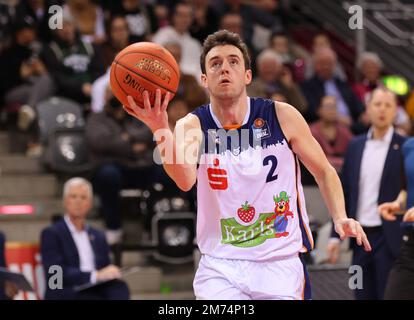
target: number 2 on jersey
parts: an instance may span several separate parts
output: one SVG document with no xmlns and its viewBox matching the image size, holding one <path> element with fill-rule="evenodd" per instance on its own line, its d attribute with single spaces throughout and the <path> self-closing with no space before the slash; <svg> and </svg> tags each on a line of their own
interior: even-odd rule
<svg viewBox="0 0 414 320">
<path fill-rule="evenodd" d="M 268 163 L 271 163 L 271 167 L 266 178 L 266 183 L 276 180 L 277 180 L 278 176 L 275 172 L 276 169 L 278 164 L 278 161 L 275 155 L 269 155 L 263 159 L 263 166 L 266 166 L 270 164 Z"/>
</svg>

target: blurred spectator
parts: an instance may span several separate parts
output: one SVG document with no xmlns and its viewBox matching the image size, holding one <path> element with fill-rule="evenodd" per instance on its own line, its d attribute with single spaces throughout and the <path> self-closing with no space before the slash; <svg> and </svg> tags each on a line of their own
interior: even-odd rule
<svg viewBox="0 0 414 320">
<path fill-rule="evenodd" d="M 310 128 L 312 134 L 321 146 L 331 165 L 340 173 L 343 163 L 345 153 L 349 143 L 352 138 L 352 134 L 348 127 L 338 122 L 338 116 L 336 100 L 333 96 L 326 96 L 322 98 L 318 111 L 319 120 L 311 125 Z"/>
<path fill-rule="evenodd" d="M 4 97 L 4 102 L 6 106 L 16 105 L 19 107 L 18 126 L 20 130 L 27 130 L 31 125 L 36 116 L 35 107 L 38 102 L 52 95 L 54 90 L 53 82 L 43 63 L 39 58 L 39 53 L 41 46 L 37 41 L 37 37 L 34 24 L 26 20 L 17 23 L 14 28 L 14 34 L 13 45 L 0 55 L 0 68 L 1 72 L 0 79 L 0 95 Z"/>
<path fill-rule="evenodd" d="M 192 24 L 190 28 L 190 32 L 192 36 L 202 43 L 209 34 L 213 33 L 218 30 L 219 20 L 219 15 L 216 11 L 211 5 L 209 0 L 191 0 L 190 2 L 193 7 L 194 15 L 194 19 Z"/>
<path fill-rule="evenodd" d="M 362 104 L 353 92 L 351 86 L 346 82 L 337 77 L 334 72 L 337 60 L 336 54 L 332 49 L 324 48 L 317 51 L 314 55 L 313 60 L 314 58 L 315 75 L 310 79 L 306 81 L 302 84 L 302 90 L 309 104 L 309 112 L 307 116 L 308 120 L 312 121 L 317 118 L 316 111 L 321 102 L 322 97 L 328 95 L 336 98 L 338 110 L 339 122 L 352 127 L 354 132 L 360 132 L 364 129 L 358 122 L 360 116 L 363 112 L 364 108 Z"/>
<path fill-rule="evenodd" d="M 201 44 L 189 34 L 189 29 L 192 24 L 193 20 L 192 7 L 185 3 L 178 3 L 175 8 L 172 14 L 172 25 L 159 29 L 153 38 L 153 42 L 163 45 L 168 42 L 176 42 L 180 44 L 182 49 L 182 57 L 180 65 L 180 69 L 185 73 L 193 75 L 200 83 L 201 70 L 199 63 L 201 52 Z"/>
<path fill-rule="evenodd" d="M 74 20 L 70 15 L 64 13 L 63 22 L 63 29 L 56 29 L 54 34 L 55 38 L 45 50 L 42 54 L 42 58 L 53 77 L 57 88 L 57 94 L 76 101 L 83 104 L 90 102 L 91 92 L 91 83 L 105 72 L 101 62 L 100 53 L 95 45 L 86 42 L 82 40 L 77 32 Z"/>
<path fill-rule="evenodd" d="M 366 100 L 367 94 L 371 92 L 379 86 L 384 86 L 381 82 L 381 74 L 383 66 L 383 63 L 380 58 L 376 53 L 372 52 L 363 52 L 358 59 L 357 64 L 357 68 L 361 75 L 362 79 L 361 81 L 353 85 L 353 89 L 358 98 L 363 102 L 367 101 Z"/>
<path fill-rule="evenodd" d="M 304 60 L 310 57 L 308 53 L 303 49 L 297 45 L 292 42 L 287 33 L 283 32 L 276 32 L 271 35 L 270 41 L 270 48 L 274 50 L 281 58 L 283 64 L 293 65 L 298 58 Z"/>
<path fill-rule="evenodd" d="M 102 111 L 105 103 L 105 91 L 109 84 L 110 76 L 110 67 L 115 57 L 118 53 L 120 51 L 130 44 L 130 34 L 128 25 L 126 19 L 122 16 L 113 16 L 108 24 L 108 38 L 102 46 L 102 62 L 103 66 L 106 70 L 106 73 L 102 76 L 98 78 L 93 82 L 91 92 L 91 108 L 93 112 L 98 112 Z"/>
<path fill-rule="evenodd" d="M 104 14 L 102 8 L 91 0 L 68 0 L 64 8 L 64 12 L 74 18 L 75 25 L 81 36 L 82 41 L 93 43 L 102 43 L 105 39 Z"/>
<path fill-rule="evenodd" d="M 146 189 L 156 182 L 158 177 L 156 172 L 157 168 L 153 161 L 153 153 L 154 145 L 152 133 L 147 126 L 127 115 L 119 101 L 114 97 L 108 88 L 106 95 L 107 102 L 103 111 L 99 113 L 92 113 L 87 120 L 85 136 L 95 168 L 93 181 L 102 204 L 102 211 L 106 222 L 107 232 L 107 240 L 110 245 L 118 243 L 122 240 L 121 218 L 119 192 L 124 187 Z"/>
<path fill-rule="evenodd" d="M 316 53 L 316 52 L 322 49 L 333 49 L 330 40 L 328 36 L 324 34 L 317 34 L 313 39 L 312 47 L 312 51 L 313 57 Z M 347 78 L 344 67 L 336 60 L 333 72 L 334 76 L 346 82 Z M 311 58 L 306 62 L 305 67 L 305 79 L 309 79 L 313 77 L 316 71 L 314 65 L 314 60 Z"/>
<path fill-rule="evenodd" d="M 11 3 L 6 3 L 0 2 L 0 52 L 9 46 L 12 40 L 12 32 L 13 34 L 12 26 L 16 15 L 15 12 L 15 6 L 10 4 Z"/>
<path fill-rule="evenodd" d="M 49 27 L 49 17 L 51 16 L 48 11 L 49 6 L 53 4 L 53 1 L 49 0 L 23 0 L 16 6 L 16 16 L 20 18 L 26 18 L 30 17 L 33 21 L 35 23 L 38 36 L 44 43 L 50 41 L 51 35 L 51 30 Z"/>
<path fill-rule="evenodd" d="M 243 23 L 241 15 L 237 13 L 226 13 L 221 17 L 220 24 L 220 29 L 224 29 L 238 34 L 242 37 L 243 37 Z"/>
<path fill-rule="evenodd" d="M 191 111 L 187 103 L 184 99 L 179 96 L 177 96 L 170 102 L 168 107 L 167 109 L 169 125 L 173 133 L 177 121 L 185 116 Z"/>
<path fill-rule="evenodd" d="M 353 90 L 360 100 L 365 103 L 369 94 L 377 87 L 386 87 L 381 80 L 381 75 L 383 64 L 379 56 L 373 52 L 363 52 L 357 62 L 357 67 L 362 76 L 362 81 L 353 85 Z M 394 124 L 398 133 L 406 136 L 410 134 L 411 126 L 409 116 L 402 106 L 399 105 L 397 115 Z M 360 117 L 360 122 L 369 127 L 369 118 L 365 109 L 364 112 Z"/>
<path fill-rule="evenodd" d="M 401 173 L 403 169 L 401 147 L 405 139 L 395 132 L 392 123 L 397 111 L 397 100 L 395 94 L 386 89 L 378 88 L 371 93 L 367 106 L 372 125 L 368 133 L 354 138 L 350 143 L 345 156 L 341 179 L 345 197 L 346 209 L 349 217 L 359 221 L 372 247 L 372 251 L 368 252 L 356 244 L 355 239 L 351 239 L 350 244 L 353 254 L 352 264 L 361 266 L 363 272 L 362 287 L 355 291 L 355 297 L 359 300 L 370 300 L 383 299 L 385 287 L 390 270 L 399 252 L 402 240 L 402 231 L 399 221 L 388 222 L 380 218 L 377 206 L 384 202 L 393 201 L 400 192 L 402 185 Z M 338 234 L 332 229 L 332 237 L 337 238 L 329 240 L 328 251 L 328 256 L 331 263 L 336 263 L 339 257 L 340 242 Z"/>
<path fill-rule="evenodd" d="M 124 16 L 128 24 L 132 43 L 137 42 L 144 41 L 148 41 L 150 37 L 158 28 L 157 22 L 157 18 L 154 11 L 154 6 L 145 3 L 145 1 L 139 0 L 123 0 L 119 1 L 120 7 L 115 11 L 116 15 Z"/>
<path fill-rule="evenodd" d="M 248 96 L 257 97 L 269 98 L 277 91 L 283 94 L 287 98 L 287 102 L 296 108 L 303 114 L 307 108 L 307 104 L 297 84 L 293 80 L 290 70 L 282 64 L 279 55 L 271 49 L 266 49 L 259 54 L 256 64 L 257 66 L 257 75 L 252 82 L 247 88 Z"/>
<path fill-rule="evenodd" d="M 281 20 L 277 17 L 272 14 L 273 11 L 268 11 L 262 10 L 259 6 L 255 5 L 248 4 L 241 0 L 227 0 L 223 1 L 217 1 L 216 4 L 218 10 L 222 16 L 227 13 L 234 13 L 238 14 L 242 17 L 243 25 L 243 38 L 247 45 L 255 52 L 258 49 L 253 46 L 254 26 L 259 25 L 270 30 L 270 32 L 280 31 L 284 29 L 283 28 Z"/>
<path fill-rule="evenodd" d="M 120 280 L 121 274 L 120 269 L 110 263 L 110 251 L 103 232 L 88 225 L 86 221 L 87 214 L 92 207 L 93 199 L 92 185 L 84 178 L 72 178 L 65 183 L 63 189 L 63 196 L 64 218 L 43 230 L 41 236 L 41 255 L 47 284 L 51 275 L 48 270 L 52 266 L 61 266 L 63 273 L 63 288 L 55 290 L 46 285 L 45 299 L 50 300 L 68 299 L 73 300 L 129 300 L 129 290 L 126 284 Z M 80 292 L 75 291 L 73 287 L 93 283 L 107 281 L 102 284 Z"/>
<path fill-rule="evenodd" d="M 205 90 L 197 81 L 193 75 L 180 72 L 180 80 L 179 85 L 177 91 L 177 96 L 180 96 L 186 103 L 190 113 L 192 111 L 197 107 L 207 103 L 208 99 L 207 94 Z M 168 42 L 163 46 L 169 51 L 170 51 L 178 63 L 180 64 L 182 51 L 180 44 L 176 42 Z"/>
<path fill-rule="evenodd" d="M 131 39 L 129 26 L 127 21 L 125 17 L 118 15 L 111 18 L 108 24 L 108 36 L 106 40 L 102 45 L 102 63 L 105 69 L 110 67 L 116 55 L 127 46 L 131 43 Z"/>
</svg>

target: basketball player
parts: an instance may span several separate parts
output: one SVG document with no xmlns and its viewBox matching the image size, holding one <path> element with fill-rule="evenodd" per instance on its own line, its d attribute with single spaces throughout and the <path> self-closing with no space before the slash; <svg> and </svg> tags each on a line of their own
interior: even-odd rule
<svg viewBox="0 0 414 320">
<path fill-rule="evenodd" d="M 310 288 L 305 266 L 299 254 L 311 250 L 313 246 L 300 178 L 299 158 L 316 179 L 332 216 L 336 230 L 341 238 L 356 237 L 357 243 L 367 250 L 371 249 L 366 236 L 358 222 L 346 217 L 342 188 L 335 170 L 329 163 L 321 148 L 311 134 L 308 126 L 298 111 L 289 104 L 247 96 L 246 87 L 251 81 L 250 59 L 245 45 L 237 34 L 222 30 L 211 35 L 205 40 L 200 60 L 202 73 L 201 79 L 210 96 L 210 104 L 200 107 L 177 122 L 175 132 L 182 131 L 193 134 L 185 139 L 170 132 L 166 110 L 170 97 L 168 93 L 161 103 L 161 92 L 157 90 L 155 102 L 151 107 L 148 94 L 144 92 L 144 109 L 139 108 L 132 97 L 127 97 L 132 110 L 127 112 L 147 124 L 154 134 L 163 130 L 163 140 L 158 142 L 158 146 L 173 145 L 174 162 L 165 158 L 163 165 L 168 174 L 182 190 L 189 191 L 197 181 L 197 240 L 202 255 L 193 285 L 197 299 L 310 299 Z M 194 145 L 193 136 L 197 140 L 199 163 L 188 159 L 179 163 L 180 154 L 190 154 Z M 249 132 L 248 140 L 243 139 L 243 132 Z M 232 139 L 240 143 L 227 143 Z"/>
</svg>

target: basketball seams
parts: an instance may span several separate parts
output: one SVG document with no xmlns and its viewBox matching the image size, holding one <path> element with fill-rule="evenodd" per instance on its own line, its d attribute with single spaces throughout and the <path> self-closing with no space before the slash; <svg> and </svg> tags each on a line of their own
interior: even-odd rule
<svg viewBox="0 0 414 320">
<path fill-rule="evenodd" d="M 159 87 L 175 95 L 177 93 L 157 83 L 138 73 L 133 70 L 132 70 L 128 67 L 116 61 L 114 61 L 116 65 L 118 65 L 122 67 L 131 72 L 137 76 L 138 76 L 144 79 L 152 84 L 156 87 Z M 118 84 L 119 86 L 119 83 Z"/>
<path fill-rule="evenodd" d="M 164 58 L 152 53 L 143 51 L 128 51 L 118 58 L 117 56 L 115 60 L 114 61 L 118 63 L 119 63 L 118 60 L 119 60 L 126 55 L 135 53 L 149 55 L 157 58 L 161 60 L 171 68 L 171 70 L 173 70 L 179 80 L 180 75 L 177 73 L 176 68 L 173 66 Z M 177 66 L 179 70 L 178 62 L 177 65 Z M 175 58 L 173 57 L 172 57 L 173 59 Z"/>
</svg>

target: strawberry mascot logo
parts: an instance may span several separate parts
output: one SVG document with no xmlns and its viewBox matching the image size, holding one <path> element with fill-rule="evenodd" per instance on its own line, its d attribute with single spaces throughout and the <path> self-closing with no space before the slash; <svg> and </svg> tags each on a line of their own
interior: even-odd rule
<svg viewBox="0 0 414 320">
<path fill-rule="evenodd" d="M 255 215 L 255 208 L 248 204 L 248 201 L 247 201 L 238 209 L 237 214 L 238 216 L 243 222 L 248 223 L 252 221 Z"/>
<path fill-rule="evenodd" d="M 266 224 L 270 224 L 272 220 L 274 220 L 275 238 L 286 237 L 290 234 L 286 230 L 288 223 L 288 217 L 293 218 L 293 214 L 290 210 L 289 202 L 289 198 L 286 192 L 282 190 L 277 198 L 275 195 L 273 198 L 275 203 L 274 214 L 270 217 L 266 219 Z"/>
</svg>

